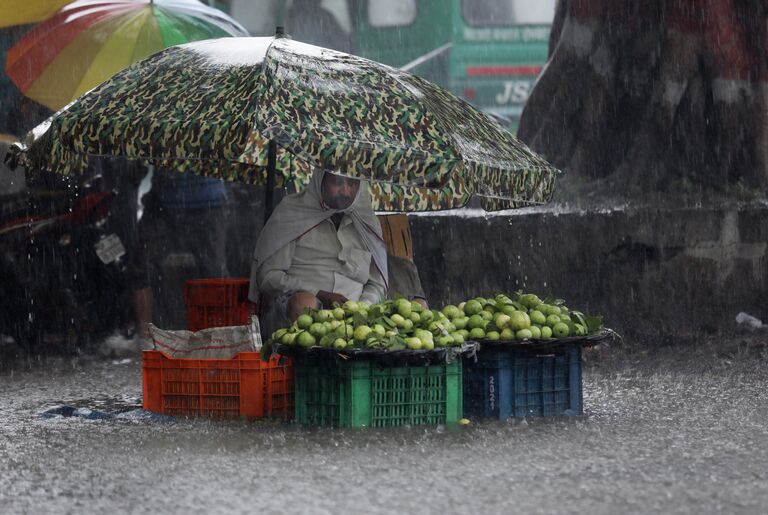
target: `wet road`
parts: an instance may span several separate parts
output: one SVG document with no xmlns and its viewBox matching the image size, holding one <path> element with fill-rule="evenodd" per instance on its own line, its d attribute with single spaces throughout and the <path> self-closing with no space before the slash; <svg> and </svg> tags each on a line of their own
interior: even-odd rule
<svg viewBox="0 0 768 515">
<path fill-rule="evenodd" d="M 512 513 L 766 513 L 768 501 L 768 359 L 750 356 L 704 361 L 678 352 L 619 361 L 612 359 L 592 360 L 584 370 L 585 416 L 577 419 L 475 424 L 462 428 L 416 428 L 382 431 L 307 430 L 275 424 L 156 419 L 136 409 L 141 393 L 141 370 L 137 360 L 58 360 L 31 369 L 0 372 L 0 504 L 3 513 L 165 512 L 204 513 L 243 512 L 288 513 Z M 105 421 L 70 417 L 42 418 L 41 413 L 64 404 L 123 413 Z"/>
</svg>

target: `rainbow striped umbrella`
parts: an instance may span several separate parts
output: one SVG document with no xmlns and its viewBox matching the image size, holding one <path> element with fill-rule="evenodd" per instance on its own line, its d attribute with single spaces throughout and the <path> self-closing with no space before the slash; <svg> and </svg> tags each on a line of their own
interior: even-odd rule
<svg viewBox="0 0 768 515">
<path fill-rule="evenodd" d="M 198 40 L 234 36 L 248 36 L 247 31 L 229 16 L 196 0 L 81 0 L 66 5 L 49 19 L 37 26 L 8 51 L 6 62 L 6 73 L 21 91 L 26 96 L 54 110 L 59 109 L 131 64 L 166 47 Z"/>
</svg>

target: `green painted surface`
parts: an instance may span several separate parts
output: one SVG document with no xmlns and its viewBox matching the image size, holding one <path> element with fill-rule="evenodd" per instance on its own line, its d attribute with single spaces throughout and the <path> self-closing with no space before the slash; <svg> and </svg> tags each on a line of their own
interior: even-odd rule
<svg viewBox="0 0 768 515">
<path fill-rule="evenodd" d="M 399 68 L 447 44 L 451 48 L 413 68 L 412 72 L 451 91 L 481 109 L 509 118 L 511 128 L 516 128 L 520 114 L 536 79 L 538 71 L 547 59 L 551 20 L 544 22 L 491 26 L 480 24 L 470 25 L 462 14 L 462 0 L 414 0 L 416 7 L 415 15 L 410 23 L 396 26 L 382 26 L 369 16 L 370 3 L 383 0 L 348 0 L 347 4 L 352 20 L 352 53 Z M 496 0 L 498 4 L 513 3 L 516 9 L 542 10 L 541 5 L 550 2 L 553 10 L 555 0 Z M 487 67 L 524 68 L 490 75 L 469 75 L 466 70 L 474 67 Z M 392 10 L 397 10 L 397 1 L 387 6 Z M 483 4 L 491 4 L 495 0 L 481 0 Z M 278 7 L 284 7 L 284 2 L 278 2 Z M 477 0 L 463 0 L 470 3 Z"/>
<path fill-rule="evenodd" d="M 415 19 L 407 26 L 383 28 L 373 27 L 368 18 L 368 0 L 361 0 L 357 4 L 354 50 L 358 55 L 399 67 L 449 42 L 452 46 L 447 52 L 415 68 L 413 72 L 444 87 L 480 108 L 509 118 L 512 128 L 516 128 L 520 115 L 541 67 L 547 59 L 550 24 L 506 26 L 470 26 L 462 15 L 461 0 L 447 0 L 443 2 L 419 1 Z"/>
</svg>

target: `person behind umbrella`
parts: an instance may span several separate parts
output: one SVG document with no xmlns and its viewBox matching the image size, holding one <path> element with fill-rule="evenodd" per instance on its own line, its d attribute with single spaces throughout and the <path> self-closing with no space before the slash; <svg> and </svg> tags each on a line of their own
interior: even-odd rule
<svg viewBox="0 0 768 515">
<path fill-rule="evenodd" d="M 259 235 L 252 264 L 249 298 L 252 302 L 261 303 L 261 320 L 264 330 L 269 333 L 293 321 L 308 308 L 331 307 L 349 300 L 377 303 L 385 299 L 387 290 L 387 253 L 380 226 L 372 207 L 372 200 L 367 182 L 348 178 L 317 169 L 303 192 L 286 196 L 279 204 Z"/>
</svg>

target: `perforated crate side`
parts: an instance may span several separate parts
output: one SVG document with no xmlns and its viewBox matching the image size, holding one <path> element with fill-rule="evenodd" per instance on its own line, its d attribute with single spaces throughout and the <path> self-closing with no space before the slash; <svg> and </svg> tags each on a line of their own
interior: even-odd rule
<svg viewBox="0 0 768 515">
<path fill-rule="evenodd" d="M 332 360 L 305 360 L 297 360 L 296 373 L 296 420 L 305 425 L 345 427 L 394 427 L 406 425 L 433 425 L 457 422 L 461 417 L 462 409 L 461 382 L 462 384 L 461 362 L 437 366 L 382 367 L 369 361 L 339 362 Z"/>
<path fill-rule="evenodd" d="M 464 372 L 464 400 L 465 416 L 469 418 L 505 419 L 509 417 L 576 415 L 583 413 L 581 361 L 581 349 L 577 345 L 540 354 L 526 350 L 512 349 L 506 351 L 479 352 L 477 363 L 467 363 Z"/>
<path fill-rule="evenodd" d="M 184 359 L 170 358 L 157 351 L 144 351 L 142 355 L 144 407 L 148 411 L 177 416 L 202 416 L 228 418 L 237 417 L 255 418 L 267 416 L 281 416 L 289 419 L 293 412 L 293 375 L 291 362 L 274 359 L 264 363 L 256 352 L 242 352 L 232 359 Z"/>
<path fill-rule="evenodd" d="M 244 325 L 248 323 L 249 310 L 248 303 L 248 296 L 249 280 L 244 278 L 223 278 L 219 279 L 197 279 L 187 281 L 185 285 L 184 296 L 187 313 L 187 328 L 193 331 L 213 327 L 220 327 L 234 325 Z"/>
</svg>

